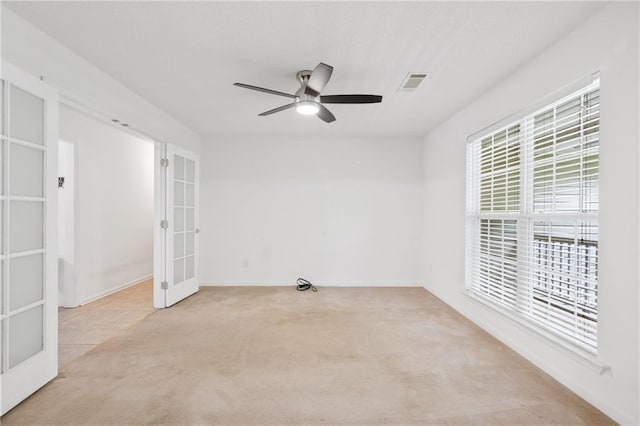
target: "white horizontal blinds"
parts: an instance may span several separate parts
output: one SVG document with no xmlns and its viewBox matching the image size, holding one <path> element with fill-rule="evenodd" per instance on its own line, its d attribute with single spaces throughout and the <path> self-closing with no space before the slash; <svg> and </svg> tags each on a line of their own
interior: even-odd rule
<svg viewBox="0 0 640 426">
<path fill-rule="evenodd" d="M 503 305 L 513 308 L 517 302 L 517 224 L 515 220 L 480 218 L 478 270 L 474 286 L 474 290 Z"/>
<path fill-rule="evenodd" d="M 597 213 L 599 206 L 598 179 L 599 153 L 599 124 L 600 118 L 599 81 L 588 87 L 538 111 L 525 119 L 526 132 L 532 136 L 526 148 L 528 185 L 532 194 L 532 203 L 529 213 L 532 237 L 530 247 L 522 251 L 521 261 L 526 267 L 525 279 L 530 286 L 523 304 L 523 313 L 592 352 L 597 349 L 598 241 Z"/>
<path fill-rule="evenodd" d="M 599 81 L 500 129 L 471 142 L 468 150 L 467 215 L 467 287 L 473 292 L 545 327 L 586 349 L 595 351 L 597 344 L 598 175 L 599 123 Z"/>
<path fill-rule="evenodd" d="M 520 150 L 520 122 L 499 130 L 470 145 L 469 149 L 468 174 L 475 177 L 468 182 L 468 191 L 476 195 L 468 197 L 467 270 L 467 279 L 472 285 L 474 291 L 508 308 L 515 308 L 517 301 L 517 244 L 518 238 L 517 221 L 510 216 L 519 212 L 520 204 L 521 157 Z"/>
<path fill-rule="evenodd" d="M 510 211 L 515 212 L 519 211 L 520 189 L 520 123 L 496 132 L 480 141 L 480 211 L 485 212 L 503 212 Z"/>
<path fill-rule="evenodd" d="M 572 222 L 537 221 L 533 223 L 533 244 L 529 265 L 531 289 L 528 295 L 526 314 L 535 320 L 540 322 L 583 345 L 593 349 L 597 348 L 597 289 L 598 225 Z"/>
<path fill-rule="evenodd" d="M 532 167 L 528 174 L 533 180 L 533 211 L 550 213 L 575 212 L 598 212 L 598 162 L 599 140 L 599 90 L 597 85 L 534 114 L 526 119 L 526 131 L 531 133 L 532 143 L 527 146 L 530 158 L 528 162 Z"/>
</svg>

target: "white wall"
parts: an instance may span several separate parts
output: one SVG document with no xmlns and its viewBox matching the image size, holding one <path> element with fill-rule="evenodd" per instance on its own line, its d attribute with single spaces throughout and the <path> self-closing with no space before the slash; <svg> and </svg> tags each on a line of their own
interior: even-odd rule
<svg viewBox="0 0 640 426">
<path fill-rule="evenodd" d="M 421 138 L 325 138 L 303 137 L 235 138 L 209 138 L 203 146 L 201 192 L 201 283 L 208 284 L 292 285 L 300 275 L 318 284 L 408 286 L 420 284 L 423 167 Z"/>
<path fill-rule="evenodd" d="M 196 153 L 200 150 L 200 136 L 172 117 L 147 101 L 55 40 L 26 21 L 4 6 L 1 6 L 1 57 L 16 66 L 38 77 L 43 76 L 46 82 L 60 91 L 61 96 L 71 99 L 110 118 L 115 118 L 127 123 L 132 127 L 160 141 L 167 142 L 182 146 Z"/>
<path fill-rule="evenodd" d="M 57 205 L 58 211 L 58 278 L 59 295 L 58 306 L 74 307 L 78 305 L 74 289 L 75 277 L 75 161 L 75 144 L 61 140 L 58 145 L 58 177 L 64 177 L 65 180 L 63 186 L 58 188 L 58 201 Z"/>
<path fill-rule="evenodd" d="M 154 145 L 149 141 L 138 138 L 110 125 L 96 120 L 66 107 L 60 107 L 60 138 L 78 145 L 76 184 L 78 188 L 77 236 L 76 259 L 80 302 L 84 303 L 129 284 L 151 276 L 153 271 L 154 177 Z"/>
<path fill-rule="evenodd" d="M 627 424 L 639 424 L 639 293 L 638 289 L 639 173 L 639 105 L 638 3 L 617 3 L 609 6 L 546 50 L 540 55 L 425 137 L 425 179 L 424 278 L 427 289 L 516 350 L 617 421 Z M 611 367 L 611 372 L 600 375 L 598 370 L 579 357 L 464 295 L 465 143 L 469 135 L 526 107 L 541 98 L 598 70 L 601 71 L 601 132 L 600 197 L 599 331 L 598 360 Z"/>
</svg>

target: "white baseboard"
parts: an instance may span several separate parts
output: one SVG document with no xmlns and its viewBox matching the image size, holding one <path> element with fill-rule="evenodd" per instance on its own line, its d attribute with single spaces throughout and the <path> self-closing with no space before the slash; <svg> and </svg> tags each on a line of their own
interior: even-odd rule
<svg viewBox="0 0 640 426">
<path fill-rule="evenodd" d="M 128 282 L 99 293 L 84 299 L 80 301 L 80 306 L 94 301 L 109 295 L 141 283 L 150 279 L 153 278 L 153 274 L 149 274 L 145 276 Z"/>
<path fill-rule="evenodd" d="M 335 282 L 329 281 L 325 282 L 319 281 L 312 281 L 313 284 L 319 287 L 323 286 L 326 287 L 423 287 L 423 283 L 417 282 L 369 282 L 365 283 L 361 282 Z M 238 282 L 216 281 L 218 282 L 206 283 L 201 283 L 200 287 L 219 286 L 264 286 L 283 287 L 294 286 L 296 285 L 295 281 L 286 283 L 280 282 L 246 282 L 248 281 Z"/>
<path fill-rule="evenodd" d="M 526 359 L 539 368 L 544 371 L 567 388 L 617 422 L 624 425 L 629 424 L 636 424 L 632 414 L 621 411 L 613 401 L 608 400 L 593 389 L 588 387 L 558 367 L 554 361 L 540 356 L 533 346 L 524 344 L 511 333 L 498 327 L 493 323 L 482 320 L 480 316 L 466 309 L 439 293 L 426 286 L 424 288 L 443 302 Z M 499 320 L 515 325 L 523 335 L 529 335 L 536 339 L 542 344 L 554 347 L 564 357 L 570 357 L 569 352 L 558 348 L 556 343 L 548 339 L 541 338 L 536 332 L 506 317 Z M 570 361 L 584 363 L 577 361 L 572 356 Z M 593 370 L 594 366 L 585 367 Z"/>
</svg>

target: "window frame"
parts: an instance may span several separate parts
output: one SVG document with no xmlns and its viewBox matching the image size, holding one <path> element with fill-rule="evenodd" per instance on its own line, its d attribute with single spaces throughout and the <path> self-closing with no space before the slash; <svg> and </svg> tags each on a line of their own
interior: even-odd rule
<svg viewBox="0 0 640 426">
<path fill-rule="evenodd" d="M 535 222 L 553 223 L 555 221 L 568 221 L 577 224 L 581 221 L 598 226 L 598 211 L 593 212 L 563 213 L 546 213 L 534 211 L 534 183 L 531 171 L 536 163 L 533 161 L 532 136 L 526 133 L 530 131 L 529 120 L 533 119 L 534 115 L 554 106 L 559 105 L 576 93 L 599 87 L 600 79 L 599 71 L 567 86 L 539 100 L 528 107 L 485 128 L 467 137 L 466 217 L 465 274 L 464 292 L 467 296 L 497 311 L 528 328 L 596 365 L 603 371 L 604 367 L 597 362 L 597 351 L 598 331 L 596 320 L 595 347 L 554 329 L 545 323 L 523 313 L 515 306 L 502 305 L 491 298 L 479 294 L 473 287 L 473 281 L 481 254 L 480 247 L 481 238 L 479 233 L 482 219 L 515 220 L 517 231 L 517 251 L 533 249 L 534 227 Z M 474 145 L 482 144 L 482 140 L 505 129 L 512 128 L 519 125 L 520 139 L 520 148 L 519 169 L 520 173 L 519 204 L 517 211 L 508 211 L 509 203 L 505 198 L 503 211 L 481 211 L 481 193 L 480 172 L 481 154 L 474 151 Z M 520 264 L 522 256 L 518 255 L 517 268 L 516 292 L 525 291 L 533 291 L 533 281 L 523 286 L 517 285 L 523 277 L 522 273 L 528 266 Z M 515 304 L 520 303 L 521 296 L 516 296 Z"/>
</svg>

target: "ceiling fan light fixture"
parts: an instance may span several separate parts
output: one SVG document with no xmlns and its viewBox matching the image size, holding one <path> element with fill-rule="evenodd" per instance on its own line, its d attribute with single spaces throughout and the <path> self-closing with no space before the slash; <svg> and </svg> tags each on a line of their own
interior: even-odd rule
<svg viewBox="0 0 640 426">
<path fill-rule="evenodd" d="M 334 68 L 321 62 L 315 67 L 313 71 L 307 70 L 299 71 L 296 75 L 300 85 L 299 89 L 293 94 L 278 91 L 261 87 L 237 82 L 233 83 L 234 86 L 292 99 L 290 103 L 268 110 L 257 115 L 263 117 L 287 110 L 295 108 L 298 113 L 302 115 L 314 115 L 326 123 L 331 123 L 336 120 L 335 116 L 326 108 L 325 104 L 365 104 L 380 103 L 383 97 L 379 95 L 356 94 L 320 95 L 329 81 Z"/>
<path fill-rule="evenodd" d="M 320 108 L 317 102 L 311 101 L 299 101 L 296 106 L 296 110 L 299 114 L 304 115 L 315 115 L 319 112 Z"/>
</svg>

